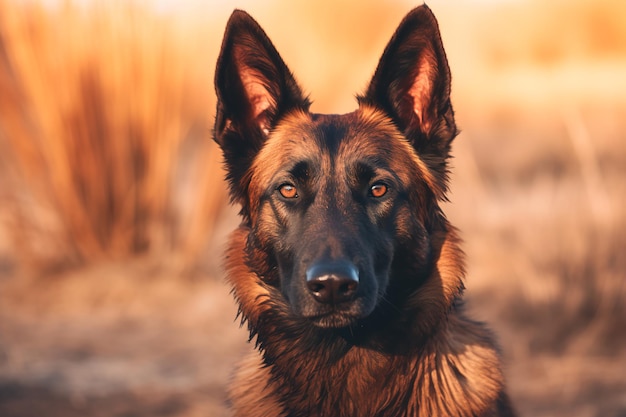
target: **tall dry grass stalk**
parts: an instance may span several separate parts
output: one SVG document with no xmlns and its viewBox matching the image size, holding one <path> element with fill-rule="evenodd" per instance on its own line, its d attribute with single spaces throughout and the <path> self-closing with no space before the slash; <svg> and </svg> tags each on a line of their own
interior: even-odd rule
<svg viewBox="0 0 626 417">
<path fill-rule="evenodd" d="M 562 111 L 562 115 L 566 129 L 580 167 L 581 174 L 587 196 L 587 201 L 590 207 L 592 218 L 597 221 L 613 221 L 611 202 L 602 177 L 600 163 L 590 134 L 584 122 L 580 111 L 570 106 Z"/>
<path fill-rule="evenodd" d="M 220 187 L 210 187 L 212 182 L 222 183 L 218 152 L 210 143 L 210 114 L 213 99 L 208 73 L 200 73 L 201 61 L 183 42 L 182 32 L 164 17 L 129 3 L 120 2 L 77 5 L 67 2 L 57 8 L 47 8 L 36 3 L 0 1 L 0 176 L 5 210 L 10 210 L 10 231 L 20 255 L 30 262 L 61 263 L 120 257 L 146 253 L 160 255 L 172 252 L 185 255 L 195 254 L 205 244 L 225 197 Z"/>
</svg>

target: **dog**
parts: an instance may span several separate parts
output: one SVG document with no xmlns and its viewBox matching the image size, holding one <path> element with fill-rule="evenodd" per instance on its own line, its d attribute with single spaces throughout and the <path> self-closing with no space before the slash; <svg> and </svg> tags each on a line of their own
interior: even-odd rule
<svg viewBox="0 0 626 417">
<path fill-rule="evenodd" d="M 484 325 L 466 317 L 461 299 L 464 286 L 464 257 L 457 231 L 447 220 L 438 204 L 446 199 L 449 150 L 457 132 L 450 97 L 451 76 L 435 16 L 425 4 L 408 13 L 386 47 L 365 93 L 357 97 L 359 109 L 344 115 L 311 114 L 309 100 L 261 27 L 245 11 L 235 10 L 227 24 L 215 76 L 218 103 L 213 137 L 222 149 L 231 198 L 240 208 L 241 224 L 230 236 L 225 263 L 227 278 L 256 348 L 237 368 L 229 390 L 229 402 L 235 416 L 258 417 L 368 417 L 515 416 L 506 392 L 498 352 L 492 335 Z"/>
</svg>

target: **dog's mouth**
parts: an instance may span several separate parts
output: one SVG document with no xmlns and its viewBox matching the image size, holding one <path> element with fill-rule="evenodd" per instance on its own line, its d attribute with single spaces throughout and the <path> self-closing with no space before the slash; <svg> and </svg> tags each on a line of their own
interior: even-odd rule
<svg viewBox="0 0 626 417">
<path fill-rule="evenodd" d="M 312 324 L 317 327 L 325 329 L 339 329 L 353 326 L 359 321 L 369 316 L 373 309 L 367 305 L 361 297 L 349 303 L 334 305 L 308 304 L 304 309 L 299 312 L 300 316 L 307 320 Z"/>
<path fill-rule="evenodd" d="M 318 327 L 326 329 L 338 329 L 352 326 L 359 320 L 360 316 L 344 311 L 335 310 L 310 316 L 305 316 L 312 324 Z"/>
</svg>

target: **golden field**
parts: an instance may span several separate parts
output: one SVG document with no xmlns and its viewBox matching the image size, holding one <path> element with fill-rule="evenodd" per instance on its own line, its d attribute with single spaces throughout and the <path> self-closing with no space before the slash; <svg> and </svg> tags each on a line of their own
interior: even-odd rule
<svg viewBox="0 0 626 417">
<path fill-rule="evenodd" d="M 384 47 L 401 18 L 416 4 L 400 1 L 241 2 L 195 1 L 93 2 L 0 0 L 0 416 L 229 416 L 222 400 L 230 369 L 246 348 L 247 334 L 234 322 L 236 308 L 221 277 L 220 260 L 225 235 L 237 224 L 236 209 L 228 205 L 219 153 L 210 136 L 214 110 L 213 71 L 226 20 L 234 7 L 245 8 L 261 23 L 314 103 L 312 111 L 328 113 L 352 111 L 356 104 L 354 95 L 366 86 Z M 625 417 L 626 411 L 626 167 L 626 3 L 619 1 L 439 1 L 428 2 L 439 20 L 453 75 L 453 102 L 462 132 L 455 143 L 448 217 L 462 230 L 468 259 L 467 301 L 472 311 L 495 328 L 502 346 L 510 392 L 522 416 Z"/>
</svg>

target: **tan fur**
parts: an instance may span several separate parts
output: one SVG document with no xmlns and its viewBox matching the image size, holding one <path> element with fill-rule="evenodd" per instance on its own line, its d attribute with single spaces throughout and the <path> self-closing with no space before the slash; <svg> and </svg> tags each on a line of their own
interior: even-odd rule
<svg viewBox="0 0 626 417">
<path fill-rule="evenodd" d="M 386 133 L 389 137 L 393 137 L 398 147 L 398 156 L 409 157 L 412 161 L 412 165 L 418 167 L 419 175 L 431 190 L 438 196 L 445 193 L 423 159 L 415 152 L 411 145 L 389 118 L 389 117 L 379 110 L 363 103 L 358 110 L 359 118 L 362 122 L 367 124 L 373 130 L 379 130 Z M 409 177 L 402 177 L 403 182 L 408 183 Z M 409 175 L 405 168 L 398 171 L 400 172 Z"/>
<path fill-rule="evenodd" d="M 235 297 L 238 302 L 245 317 L 252 322 L 256 322 L 262 312 L 270 307 L 265 307 L 259 302 L 270 297 L 269 293 L 257 275 L 249 271 L 245 264 L 245 244 L 248 232 L 245 228 L 240 228 L 232 233 L 229 246 L 226 253 L 226 259 L 225 263 L 228 273 L 228 278 L 232 286 Z"/>
<path fill-rule="evenodd" d="M 241 416 L 258 417 L 282 417 L 287 415 L 281 411 L 281 406 L 274 388 L 269 382 L 271 377 L 269 368 L 263 366 L 261 357 L 258 351 L 251 351 L 240 363 L 233 379 L 230 384 L 229 396 L 233 401 L 233 409 L 234 413 L 233 417 Z"/>
</svg>

